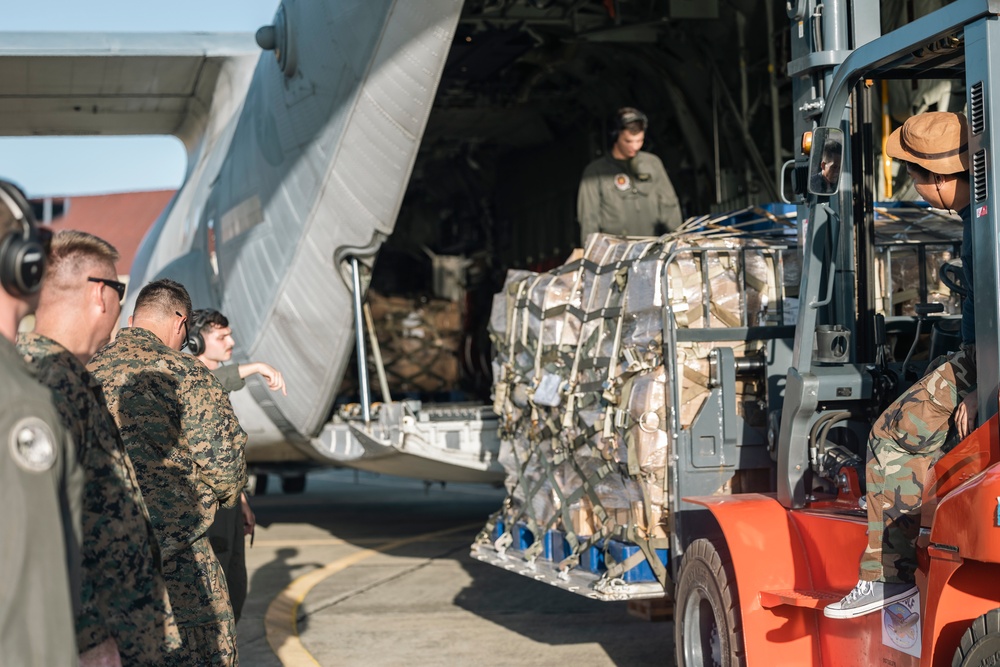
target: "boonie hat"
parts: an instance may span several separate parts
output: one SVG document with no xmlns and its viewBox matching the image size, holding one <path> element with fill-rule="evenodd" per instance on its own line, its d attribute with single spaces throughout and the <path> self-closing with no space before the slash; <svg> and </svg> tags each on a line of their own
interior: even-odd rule
<svg viewBox="0 0 1000 667">
<path fill-rule="evenodd" d="M 933 173 L 944 175 L 969 171 L 968 148 L 968 122 L 965 114 L 949 112 L 927 112 L 909 118 L 891 134 L 887 142 L 886 151 L 889 156 L 919 165 Z"/>
</svg>

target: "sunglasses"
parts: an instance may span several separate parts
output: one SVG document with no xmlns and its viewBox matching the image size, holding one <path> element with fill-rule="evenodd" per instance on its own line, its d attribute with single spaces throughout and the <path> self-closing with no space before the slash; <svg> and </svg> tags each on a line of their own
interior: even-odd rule
<svg viewBox="0 0 1000 667">
<path fill-rule="evenodd" d="M 89 282 L 101 283 L 113 289 L 118 293 L 119 299 L 119 303 L 123 302 L 126 289 L 126 284 L 115 280 L 102 278 L 88 277 Z"/>
</svg>

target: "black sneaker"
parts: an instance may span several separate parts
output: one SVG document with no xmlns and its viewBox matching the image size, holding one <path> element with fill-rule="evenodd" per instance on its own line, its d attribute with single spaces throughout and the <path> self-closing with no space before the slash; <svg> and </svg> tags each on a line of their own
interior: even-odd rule
<svg viewBox="0 0 1000 667">
<path fill-rule="evenodd" d="M 859 617 L 882 609 L 892 603 L 908 597 L 917 591 L 917 587 L 913 584 L 905 583 L 888 583 L 877 581 L 859 581 L 855 588 L 846 595 L 842 600 L 831 604 L 824 608 L 824 615 L 829 618 L 842 619 Z"/>
</svg>

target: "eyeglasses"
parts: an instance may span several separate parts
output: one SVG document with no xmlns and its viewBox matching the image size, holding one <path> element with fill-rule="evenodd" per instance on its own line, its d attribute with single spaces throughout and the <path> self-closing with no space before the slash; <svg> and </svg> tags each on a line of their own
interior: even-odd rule
<svg viewBox="0 0 1000 667">
<path fill-rule="evenodd" d="M 119 303 L 122 303 L 124 298 L 125 292 L 127 287 L 125 283 L 110 279 L 91 277 L 87 277 L 89 282 L 101 283 L 117 291 L 119 298 Z"/>
<path fill-rule="evenodd" d="M 185 332 L 184 340 L 180 349 L 182 351 L 189 346 L 189 331 L 187 323 L 187 317 L 183 315 L 178 311 L 175 311 L 175 315 L 181 317 Z"/>
</svg>

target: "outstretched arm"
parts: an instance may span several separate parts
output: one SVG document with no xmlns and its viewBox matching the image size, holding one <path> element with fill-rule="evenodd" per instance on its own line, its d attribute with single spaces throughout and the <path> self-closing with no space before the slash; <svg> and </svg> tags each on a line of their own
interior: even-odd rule
<svg viewBox="0 0 1000 667">
<path fill-rule="evenodd" d="M 281 390 L 283 395 L 287 395 L 286 385 L 283 376 L 280 371 L 265 363 L 261 362 L 252 362 L 239 365 L 239 373 L 241 378 L 245 378 L 256 373 L 261 375 L 266 382 L 269 389 L 273 391 Z"/>
</svg>

